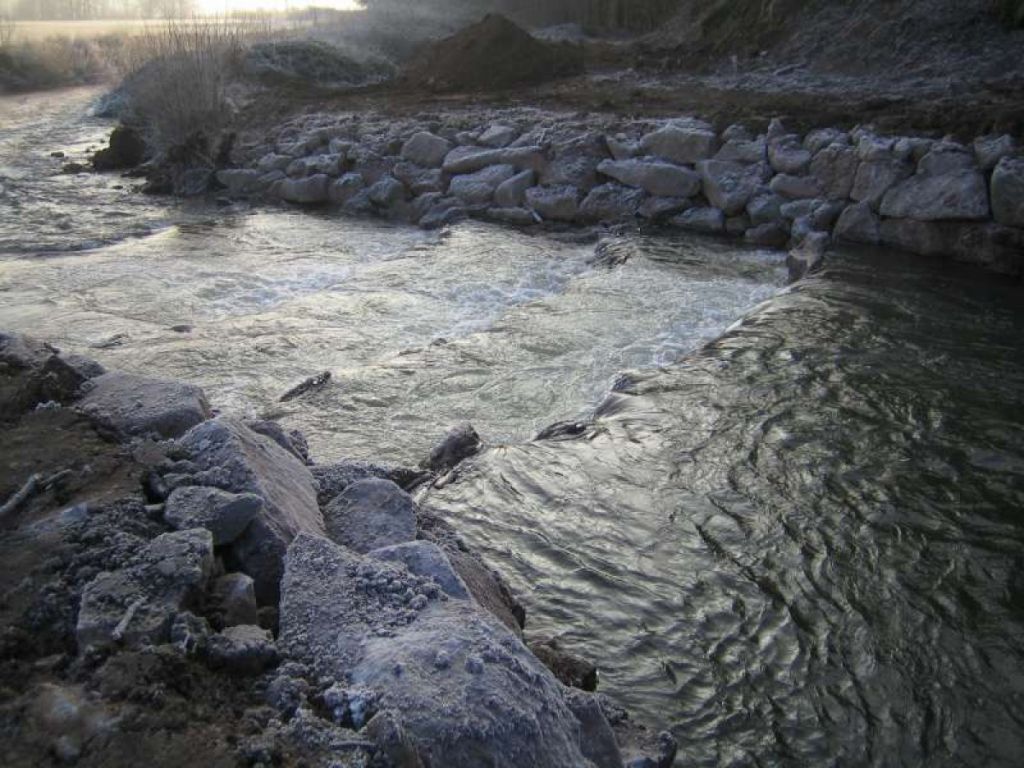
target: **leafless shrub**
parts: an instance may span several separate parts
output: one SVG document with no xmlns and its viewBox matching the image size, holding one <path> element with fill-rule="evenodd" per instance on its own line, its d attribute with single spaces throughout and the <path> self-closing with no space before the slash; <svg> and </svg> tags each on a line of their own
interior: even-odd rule
<svg viewBox="0 0 1024 768">
<path fill-rule="evenodd" d="M 253 18 L 241 19 L 169 21 L 133 38 L 122 64 L 131 111 L 146 127 L 151 144 L 159 150 L 181 145 L 200 134 L 212 141 L 220 134 L 230 118 L 227 87 L 239 66 L 247 45 L 270 36 L 270 25 Z"/>
</svg>

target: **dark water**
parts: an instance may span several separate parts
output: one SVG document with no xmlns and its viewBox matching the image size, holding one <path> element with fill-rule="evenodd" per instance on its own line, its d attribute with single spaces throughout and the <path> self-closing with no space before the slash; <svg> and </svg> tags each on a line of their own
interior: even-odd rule
<svg viewBox="0 0 1024 768">
<path fill-rule="evenodd" d="M 429 495 L 429 504 L 444 511 L 511 576 L 529 602 L 536 631 L 555 633 L 602 665 L 604 687 L 629 707 L 671 727 L 682 743 L 679 765 L 1019 765 L 1024 758 L 1024 307 L 1020 290 L 970 272 L 935 268 L 921 260 L 882 252 L 834 255 L 826 271 L 765 304 L 718 340 L 667 370 L 640 372 L 605 401 L 587 434 L 577 439 L 512 446 L 488 453 L 461 482 Z"/>
<path fill-rule="evenodd" d="M 492 446 L 451 485 L 428 493 L 422 502 L 446 515 L 510 580 L 529 607 L 531 633 L 560 635 L 565 646 L 600 663 L 603 690 L 642 721 L 673 729 L 681 743 L 679 765 L 1018 765 L 1024 762 L 1024 292 L 982 274 L 881 251 L 830 254 L 827 271 L 783 291 L 782 255 L 685 237 L 624 236 L 601 244 L 620 264 L 601 263 L 596 248 L 471 223 L 442 233 L 277 209 L 216 208 L 146 199 L 116 176 L 63 176 L 52 149 L 78 155 L 110 126 L 83 116 L 89 92 L 0 101 L 0 327 L 34 333 L 117 368 L 189 379 L 204 386 L 217 407 L 271 416 L 307 432 L 316 456 L 417 460 L 449 423 L 471 419 Z M 279 406 L 277 396 L 304 377 L 328 368 L 333 384 L 321 393 Z M 580 437 L 530 442 L 551 421 L 590 416 L 598 412 Z"/>
</svg>

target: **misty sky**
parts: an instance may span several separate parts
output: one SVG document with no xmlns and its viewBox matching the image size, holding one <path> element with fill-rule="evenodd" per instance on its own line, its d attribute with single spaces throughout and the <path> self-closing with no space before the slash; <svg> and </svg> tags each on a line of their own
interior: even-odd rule
<svg viewBox="0 0 1024 768">
<path fill-rule="evenodd" d="M 197 5 L 201 13 L 222 13 L 241 10 L 283 10 L 287 8 L 301 8 L 309 5 L 345 9 L 349 9 L 355 6 L 354 0 L 198 0 Z"/>
</svg>

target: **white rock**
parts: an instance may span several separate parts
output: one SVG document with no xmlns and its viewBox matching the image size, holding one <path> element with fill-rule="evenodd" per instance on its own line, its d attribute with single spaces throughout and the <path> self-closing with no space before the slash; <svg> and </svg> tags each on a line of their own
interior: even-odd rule
<svg viewBox="0 0 1024 768">
<path fill-rule="evenodd" d="M 701 177 L 704 195 L 713 206 L 719 208 L 729 217 L 744 210 L 748 201 L 761 189 L 766 173 L 766 165 L 749 165 L 712 160 L 698 162 L 697 169 Z"/>
<path fill-rule="evenodd" d="M 717 148 L 718 142 L 717 137 L 713 129 L 705 124 L 695 123 L 672 123 L 644 136 L 641 140 L 640 147 L 642 153 L 671 161 L 675 163 L 690 164 L 712 157 Z"/>
</svg>

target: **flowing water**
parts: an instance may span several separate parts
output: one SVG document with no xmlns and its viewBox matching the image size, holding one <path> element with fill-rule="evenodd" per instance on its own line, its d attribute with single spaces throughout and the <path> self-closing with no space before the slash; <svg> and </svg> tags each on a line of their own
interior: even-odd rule
<svg viewBox="0 0 1024 768">
<path fill-rule="evenodd" d="M 61 176 L 50 150 L 79 151 L 110 126 L 82 116 L 87 92 L 0 102 L 0 327 L 28 331 L 122 369 L 185 378 L 203 385 L 217 408 L 272 416 L 307 433 L 315 456 L 416 461 L 448 425 L 469 419 L 492 446 L 451 484 L 424 494 L 422 503 L 445 514 L 509 579 L 528 607 L 530 632 L 559 635 L 565 646 L 600 663 L 603 691 L 644 721 L 673 730 L 681 742 L 679 765 L 1017 765 L 1024 753 L 1024 317 L 1020 289 L 982 274 L 882 251 L 837 253 L 823 272 L 786 290 L 779 255 L 687 238 L 620 237 L 598 248 L 471 223 L 441 234 L 326 214 L 181 204 L 134 195 L 117 177 Z M 333 372 L 330 386 L 282 405 L 279 394 L 320 369 Z M 584 425 L 559 438 L 531 440 L 541 427 L 570 418 Z"/>
</svg>

